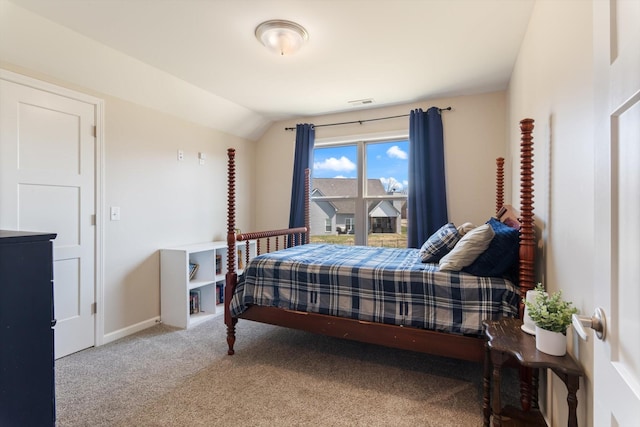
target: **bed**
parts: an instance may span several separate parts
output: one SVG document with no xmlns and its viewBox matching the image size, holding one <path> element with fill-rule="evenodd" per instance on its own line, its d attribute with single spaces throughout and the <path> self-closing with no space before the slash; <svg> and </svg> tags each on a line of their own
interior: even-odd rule
<svg viewBox="0 0 640 427">
<path fill-rule="evenodd" d="M 236 336 L 236 325 L 239 319 L 249 320 L 303 330 L 315 333 L 430 354 L 480 362 L 484 359 L 485 343 L 480 326 L 484 318 L 522 317 L 524 295 L 535 286 L 533 273 L 535 246 L 533 208 L 533 119 L 521 120 L 520 207 L 519 213 L 504 203 L 504 158 L 496 160 L 496 211 L 493 215 L 503 223 L 517 221 L 518 233 L 515 279 L 479 276 L 464 272 L 440 271 L 439 264 L 415 262 L 418 250 L 364 247 L 347 247 L 309 243 L 309 196 L 305 205 L 306 227 L 237 234 L 235 219 L 235 149 L 228 149 L 228 270 L 225 287 L 224 317 L 227 328 L 228 355 L 233 355 Z M 250 240 L 258 240 L 258 256 L 250 260 L 243 260 L 245 268 L 240 281 L 236 268 L 236 242 L 246 242 L 248 250 Z M 309 190 L 310 179 L 307 172 L 305 187 Z M 266 242 L 266 250 L 263 255 L 261 248 Z M 277 271 L 274 266 L 284 266 Z"/>
</svg>

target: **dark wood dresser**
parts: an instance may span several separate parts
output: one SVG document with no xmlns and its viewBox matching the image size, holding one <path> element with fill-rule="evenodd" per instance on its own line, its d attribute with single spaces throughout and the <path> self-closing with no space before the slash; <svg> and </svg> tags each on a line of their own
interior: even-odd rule
<svg viewBox="0 0 640 427">
<path fill-rule="evenodd" d="M 55 426 L 54 337 L 54 328 L 52 242 L 57 234 L 0 230 L 0 426 L 6 427 Z"/>
</svg>

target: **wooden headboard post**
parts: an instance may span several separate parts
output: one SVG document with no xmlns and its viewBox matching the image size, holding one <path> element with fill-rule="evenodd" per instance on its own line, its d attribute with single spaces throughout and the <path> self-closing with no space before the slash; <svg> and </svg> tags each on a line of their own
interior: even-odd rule
<svg viewBox="0 0 640 427">
<path fill-rule="evenodd" d="M 235 326 L 238 320 L 232 317 L 229 308 L 230 300 L 237 282 L 236 259 L 235 261 L 236 251 L 236 234 L 235 201 L 235 149 L 231 148 L 227 149 L 228 159 L 228 167 L 227 171 L 228 175 L 228 185 L 227 189 L 228 193 L 228 215 L 227 219 L 228 223 L 227 230 L 227 269 L 224 293 L 224 320 L 227 327 L 227 332 L 228 354 L 232 355 L 234 353 L 233 349 L 235 341 Z"/>
<path fill-rule="evenodd" d="M 521 183 L 520 188 L 521 194 L 520 198 L 521 206 L 520 210 L 521 216 L 521 222 L 519 256 L 520 261 L 519 274 L 519 282 L 521 297 L 520 312 L 521 318 L 523 317 L 524 305 L 522 301 L 526 296 L 526 292 L 535 287 L 534 273 L 535 253 L 535 237 L 533 207 L 533 139 L 532 134 L 534 127 L 534 120 L 527 118 L 520 121 L 521 137 Z"/>
<path fill-rule="evenodd" d="M 496 215 L 498 215 L 504 204 L 504 158 L 499 156 L 496 160 Z"/>
</svg>

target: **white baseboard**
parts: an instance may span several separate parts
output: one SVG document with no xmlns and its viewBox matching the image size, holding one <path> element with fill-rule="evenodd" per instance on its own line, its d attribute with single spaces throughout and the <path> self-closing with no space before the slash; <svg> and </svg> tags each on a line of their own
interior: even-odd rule
<svg viewBox="0 0 640 427">
<path fill-rule="evenodd" d="M 138 323 L 104 335 L 101 345 L 106 344 L 135 333 L 153 326 L 157 325 L 160 321 L 160 316 L 155 317 Z"/>
</svg>

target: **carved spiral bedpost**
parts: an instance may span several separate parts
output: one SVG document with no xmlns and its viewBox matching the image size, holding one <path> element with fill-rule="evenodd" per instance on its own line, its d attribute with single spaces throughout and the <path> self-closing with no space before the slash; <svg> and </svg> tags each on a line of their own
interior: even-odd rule
<svg viewBox="0 0 640 427">
<path fill-rule="evenodd" d="M 499 156 L 496 160 L 496 216 L 504 205 L 504 158 Z"/>
<path fill-rule="evenodd" d="M 521 207 L 520 254 L 519 281 L 521 296 L 524 299 L 527 291 L 535 287 L 534 278 L 535 248 L 536 250 L 533 210 L 533 141 L 532 132 L 534 128 L 534 119 L 527 119 L 520 120 L 521 138 Z M 520 305 L 521 318 L 523 314 L 523 304 Z"/>
<path fill-rule="evenodd" d="M 521 136 L 520 151 L 521 178 L 520 183 L 520 204 L 521 221 L 519 255 L 519 278 L 520 300 L 519 313 L 521 320 L 524 316 L 524 302 L 527 291 L 535 287 L 534 280 L 535 252 L 536 248 L 533 209 L 533 139 L 532 134 L 534 127 L 534 120 L 527 118 L 520 121 Z M 531 384 L 537 384 L 537 376 L 532 373 L 530 369 L 522 367 L 520 373 L 521 404 L 523 409 L 528 410 L 531 406 Z M 538 387 L 533 387 L 535 394 Z"/>
<path fill-rule="evenodd" d="M 236 237 L 235 232 L 236 228 L 235 207 L 235 149 L 231 148 L 227 149 L 228 157 L 228 167 L 227 171 L 228 187 L 228 209 L 227 248 L 227 269 L 224 296 L 224 320 L 227 328 L 228 355 L 234 355 L 235 333 L 235 326 L 238 320 L 231 316 L 230 309 L 230 302 L 237 280 L 236 264 L 235 260 L 236 252 Z"/>
</svg>

